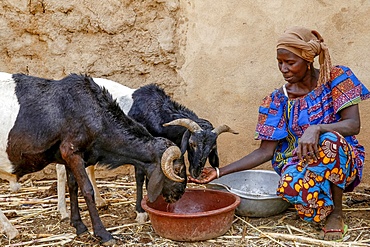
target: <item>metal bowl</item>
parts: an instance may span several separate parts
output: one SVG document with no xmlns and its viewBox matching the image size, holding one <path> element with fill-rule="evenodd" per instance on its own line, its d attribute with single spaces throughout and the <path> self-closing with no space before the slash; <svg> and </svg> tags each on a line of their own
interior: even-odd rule
<svg viewBox="0 0 370 247">
<path fill-rule="evenodd" d="M 240 204 L 240 198 L 232 193 L 218 190 L 204 189 L 189 189 L 188 187 L 183 195 L 177 202 L 170 204 L 164 201 L 161 195 L 155 202 L 150 203 L 145 196 L 141 203 L 143 208 L 148 214 L 153 228 L 158 235 L 170 239 L 180 241 L 199 241 L 214 238 L 224 234 L 228 231 L 232 224 L 234 218 L 235 208 Z"/>
<path fill-rule="evenodd" d="M 226 191 L 230 192 L 240 197 L 241 201 L 240 205 L 236 208 L 235 213 L 240 216 L 257 217 L 269 217 L 281 213 L 287 209 L 291 204 L 276 195 L 276 191 L 280 177 L 275 171 L 261 170 L 247 170 L 226 175 L 218 179 L 216 179 L 206 185 L 207 188 Z"/>
</svg>

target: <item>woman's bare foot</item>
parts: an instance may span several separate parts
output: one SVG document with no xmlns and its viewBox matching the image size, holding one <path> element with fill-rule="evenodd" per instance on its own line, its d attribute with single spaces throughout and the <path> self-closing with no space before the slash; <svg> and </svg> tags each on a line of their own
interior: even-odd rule
<svg viewBox="0 0 370 247">
<path fill-rule="evenodd" d="M 343 235 L 344 223 L 343 219 L 341 215 L 335 214 L 334 215 L 333 213 L 328 216 L 324 227 L 322 232 L 320 233 L 319 237 L 324 240 L 333 241 L 342 239 Z"/>
</svg>

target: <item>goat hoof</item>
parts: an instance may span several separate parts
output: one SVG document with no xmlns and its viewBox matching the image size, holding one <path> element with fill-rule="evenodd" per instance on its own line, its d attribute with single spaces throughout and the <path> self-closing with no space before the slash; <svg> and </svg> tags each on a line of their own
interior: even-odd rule
<svg viewBox="0 0 370 247">
<path fill-rule="evenodd" d="M 69 217 L 68 216 L 66 217 L 61 217 L 61 222 L 68 222 L 69 221 Z"/>
<path fill-rule="evenodd" d="M 96 203 L 96 207 L 100 209 L 106 209 L 108 208 L 108 204 L 105 200 L 101 199 L 97 199 L 95 203 Z"/>
<path fill-rule="evenodd" d="M 19 189 L 20 191 L 21 185 L 17 182 L 15 183 L 10 183 L 10 191 L 13 192 L 17 192 Z"/>
<path fill-rule="evenodd" d="M 88 236 L 86 235 L 91 235 L 87 229 L 86 230 L 79 233 L 77 231 L 76 235 L 79 237 Z"/>
<path fill-rule="evenodd" d="M 140 224 L 144 224 L 147 220 L 148 216 L 146 212 L 142 213 L 138 213 L 137 211 L 137 215 L 135 221 Z"/>
<path fill-rule="evenodd" d="M 108 204 L 104 204 L 102 205 L 96 205 L 96 207 L 100 210 L 107 210 L 108 208 Z"/>
<path fill-rule="evenodd" d="M 90 234 L 86 226 L 82 226 L 84 227 L 80 227 L 76 228 L 76 234 L 77 236 L 81 236 L 86 234 Z"/>
<path fill-rule="evenodd" d="M 101 243 L 103 244 L 101 245 L 106 246 L 110 246 L 116 244 L 116 240 L 112 238 L 112 239 L 109 240 Z"/>
</svg>

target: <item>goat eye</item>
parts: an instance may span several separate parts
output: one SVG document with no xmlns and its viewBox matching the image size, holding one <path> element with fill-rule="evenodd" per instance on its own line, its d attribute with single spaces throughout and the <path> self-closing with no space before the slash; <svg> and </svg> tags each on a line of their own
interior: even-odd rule
<svg viewBox="0 0 370 247">
<path fill-rule="evenodd" d="M 189 143 L 190 147 L 195 148 L 196 147 L 196 143 L 195 142 L 190 140 Z"/>
<path fill-rule="evenodd" d="M 174 173 L 180 175 L 182 170 L 182 167 L 175 167 L 174 169 Z"/>
</svg>

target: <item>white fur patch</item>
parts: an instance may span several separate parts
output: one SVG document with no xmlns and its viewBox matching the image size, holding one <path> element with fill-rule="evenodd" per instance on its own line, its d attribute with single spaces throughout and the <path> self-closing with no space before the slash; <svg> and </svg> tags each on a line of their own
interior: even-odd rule
<svg viewBox="0 0 370 247">
<path fill-rule="evenodd" d="M 12 173 L 5 172 L 1 170 L 0 171 L 0 178 L 5 180 L 9 181 L 10 191 L 15 192 L 19 190 L 21 186 L 17 181 L 17 179 L 16 175 L 10 174 Z"/>
<path fill-rule="evenodd" d="M 65 199 L 66 193 L 66 183 L 67 177 L 66 173 L 65 166 L 61 164 L 56 164 L 57 179 L 57 183 L 58 203 L 58 209 L 61 215 L 61 219 L 64 220 L 69 218 L 70 213 L 67 209 L 66 198 Z"/>
<path fill-rule="evenodd" d="M 133 89 L 125 86 L 121 84 L 107 79 L 99 78 L 93 78 L 93 79 L 98 85 L 107 89 L 114 99 L 117 99 L 117 101 L 120 107 L 124 112 L 126 114 L 128 113 L 132 106 L 133 102 L 132 95 L 136 89 Z"/>
<path fill-rule="evenodd" d="M 0 141 L 0 170 L 4 172 L 11 173 L 13 169 L 7 155 L 6 150 L 8 139 L 8 135 L 10 131 L 13 127 L 17 117 L 19 110 L 19 104 L 17 98 L 15 94 L 15 87 L 16 85 L 13 79 L 11 74 L 0 72 L 0 88 L 1 86 L 0 95 Z"/>
<path fill-rule="evenodd" d="M 96 182 L 95 173 L 95 166 L 90 166 L 86 168 L 86 170 L 87 174 L 93 187 L 94 193 L 95 203 L 97 208 L 102 208 L 107 206 L 107 202 L 102 198 Z"/>
</svg>

